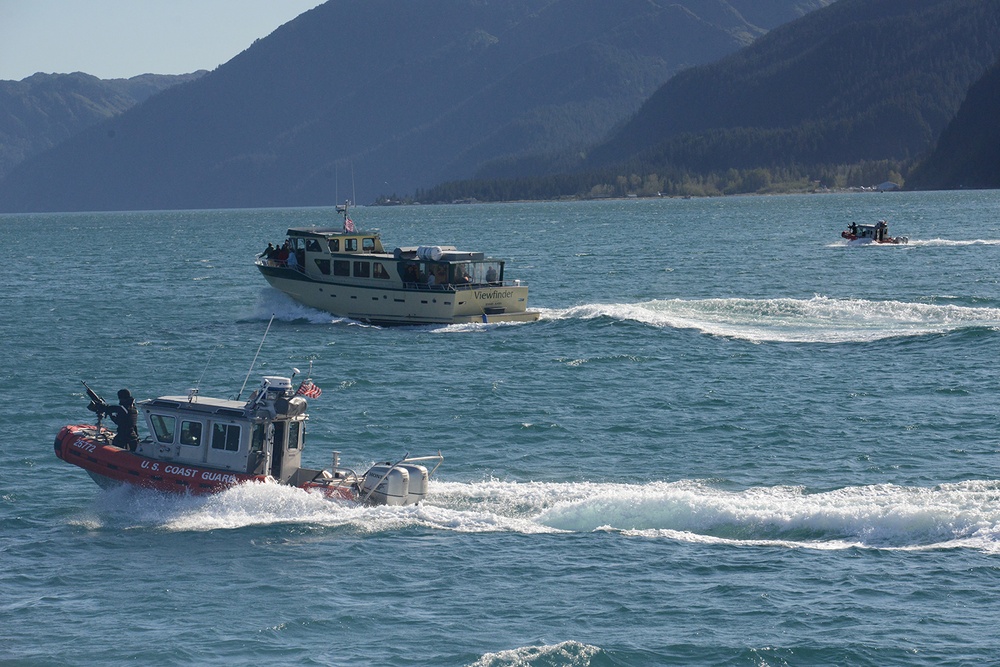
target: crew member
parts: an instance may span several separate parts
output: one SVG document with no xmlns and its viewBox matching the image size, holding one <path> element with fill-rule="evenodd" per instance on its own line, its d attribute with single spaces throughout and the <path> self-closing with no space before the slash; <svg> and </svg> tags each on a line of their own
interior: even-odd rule
<svg viewBox="0 0 1000 667">
<path fill-rule="evenodd" d="M 129 390 L 123 388 L 118 391 L 119 406 L 107 406 L 106 412 L 118 428 L 113 442 L 115 446 L 132 451 L 136 449 L 139 441 L 137 428 L 138 414 L 134 400 Z"/>
</svg>

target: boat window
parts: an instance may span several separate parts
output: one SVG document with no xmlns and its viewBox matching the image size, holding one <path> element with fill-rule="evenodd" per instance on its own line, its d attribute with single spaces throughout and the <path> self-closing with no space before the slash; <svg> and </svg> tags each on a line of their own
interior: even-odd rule
<svg viewBox="0 0 1000 667">
<path fill-rule="evenodd" d="M 358 261 L 354 261 L 354 277 L 366 278 L 370 276 L 371 264 L 368 262 Z"/>
<path fill-rule="evenodd" d="M 181 436 L 180 440 L 182 445 L 197 446 L 201 445 L 202 425 L 200 422 L 192 421 L 181 421 Z"/>
<path fill-rule="evenodd" d="M 339 252 L 340 247 L 340 243 L 339 239 L 328 239 L 328 244 L 330 252 Z"/>
<path fill-rule="evenodd" d="M 288 445 L 288 450 L 299 449 L 300 442 L 301 422 L 292 422 L 289 424 Z"/>
<path fill-rule="evenodd" d="M 453 278 L 450 282 L 461 285 L 462 284 L 467 284 L 472 282 L 472 277 L 469 270 L 470 266 L 467 264 L 458 264 L 453 266 Z"/>
<path fill-rule="evenodd" d="M 172 416 L 158 415 L 152 414 L 150 420 L 157 442 L 164 443 L 172 443 L 174 439 L 174 431 L 176 423 L 176 418 Z"/>
<path fill-rule="evenodd" d="M 420 276 L 420 269 L 418 263 L 406 262 L 400 262 L 397 268 L 400 272 L 400 276 L 404 283 L 419 283 L 423 282 Z"/>
<path fill-rule="evenodd" d="M 385 268 L 383 264 L 378 262 L 373 262 L 373 277 L 380 279 L 389 279 L 390 277 L 388 272 Z"/>
<path fill-rule="evenodd" d="M 426 263 L 426 280 L 427 284 L 432 286 L 439 285 L 446 285 L 448 282 L 448 269 L 447 264 L 431 263 Z"/>
<path fill-rule="evenodd" d="M 266 430 L 265 424 L 255 424 L 253 429 L 250 450 L 253 452 L 258 452 L 262 451 L 265 438 Z"/>
<path fill-rule="evenodd" d="M 284 450 L 286 430 L 286 424 L 283 422 L 273 422 L 272 454 L 272 466 L 277 465 L 280 472 L 280 464 Z"/>
<path fill-rule="evenodd" d="M 241 430 L 239 425 L 231 424 L 221 424 L 217 423 L 213 425 L 212 445 L 212 449 L 230 451 L 238 451 L 239 447 Z"/>
<path fill-rule="evenodd" d="M 316 259 L 315 262 L 317 267 L 323 275 L 330 275 L 330 260 L 326 259 Z"/>
<path fill-rule="evenodd" d="M 362 239 L 362 246 L 363 252 L 371 253 L 375 251 L 375 238 L 366 237 Z"/>
<path fill-rule="evenodd" d="M 491 262 L 482 264 L 485 268 L 484 281 L 488 283 L 494 283 L 502 280 L 502 264 Z"/>
<path fill-rule="evenodd" d="M 333 274 L 336 276 L 350 276 L 350 262 L 347 260 L 334 260 L 333 265 Z"/>
<path fill-rule="evenodd" d="M 344 250 L 350 252 L 357 251 L 358 243 L 357 238 L 345 238 L 344 241 Z"/>
<path fill-rule="evenodd" d="M 306 250 L 312 252 L 321 252 L 321 248 L 318 240 L 314 239 L 309 239 L 306 243 Z"/>
</svg>

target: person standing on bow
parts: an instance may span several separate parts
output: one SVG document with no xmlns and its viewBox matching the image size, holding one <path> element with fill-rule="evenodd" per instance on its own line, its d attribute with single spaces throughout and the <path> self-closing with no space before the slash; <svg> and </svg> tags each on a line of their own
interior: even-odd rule
<svg viewBox="0 0 1000 667">
<path fill-rule="evenodd" d="M 115 446 L 132 451 L 136 450 L 139 440 L 137 427 L 138 415 L 134 400 L 129 390 L 123 388 L 118 391 L 119 406 L 107 406 L 106 412 L 117 427 L 117 432 L 113 440 Z"/>
</svg>

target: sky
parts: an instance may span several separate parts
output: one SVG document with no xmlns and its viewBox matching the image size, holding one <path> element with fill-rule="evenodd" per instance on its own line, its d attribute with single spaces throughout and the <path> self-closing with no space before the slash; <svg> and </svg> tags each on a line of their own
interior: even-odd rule
<svg viewBox="0 0 1000 667">
<path fill-rule="evenodd" d="M 320 4 L 323 0 L 0 0 L 0 80 L 20 80 L 37 72 L 56 73 L 84 72 L 103 79 L 126 78 L 146 73 L 181 74 L 203 69 L 212 70 L 250 46 L 255 39 L 265 37 L 281 25 Z"/>
</svg>

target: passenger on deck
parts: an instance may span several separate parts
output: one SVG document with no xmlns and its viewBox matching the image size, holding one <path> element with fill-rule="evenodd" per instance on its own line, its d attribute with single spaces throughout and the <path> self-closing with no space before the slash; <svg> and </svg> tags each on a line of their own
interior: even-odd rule
<svg viewBox="0 0 1000 667">
<path fill-rule="evenodd" d="M 435 266 L 429 274 L 428 277 L 428 285 L 437 286 L 445 286 L 448 282 L 446 271 L 442 266 Z"/>
<path fill-rule="evenodd" d="M 281 248 L 276 251 L 275 255 L 275 259 L 278 266 L 286 266 L 288 261 L 289 255 L 289 246 L 287 240 Z"/>
</svg>

